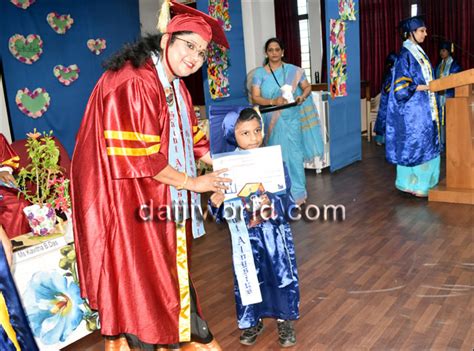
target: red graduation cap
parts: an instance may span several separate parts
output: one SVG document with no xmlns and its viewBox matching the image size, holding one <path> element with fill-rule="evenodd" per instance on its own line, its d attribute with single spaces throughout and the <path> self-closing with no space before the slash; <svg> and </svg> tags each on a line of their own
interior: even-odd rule
<svg viewBox="0 0 474 351">
<path fill-rule="evenodd" d="M 201 35 L 205 40 L 210 39 L 216 43 L 227 48 L 230 47 L 223 30 L 218 21 L 210 16 L 196 9 L 172 0 L 168 0 L 172 14 L 178 15 L 169 22 L 166 32 L 172 32 L 186 30 L 194 32 Z"/>
</svg>

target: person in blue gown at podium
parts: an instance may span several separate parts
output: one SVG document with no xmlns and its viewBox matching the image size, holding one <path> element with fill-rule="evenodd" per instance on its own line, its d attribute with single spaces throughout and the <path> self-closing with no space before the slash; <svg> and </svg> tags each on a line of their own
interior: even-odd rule
<svg viewBox="0 0 474 351">
<path fill-rule="evenodd" d="M 440 45 L 440 51 L 439 51 L 441 59 L 436 68 L 436 79 L 442 78 L 455 73 L 462 71 L 462 69 L 458 62 L 451 56 L 454 52 L 454 43 L 447 41 L 443 41 Z M 438 92 L 438 96 L 439 100 L 441 116 L 441 126 L 440 130 L 441 142 L 444 147 L 446 140 L 445 134 L 446 128 L 446 99 L 454 97 L 454 89 L 449 89 L 447 90 Z"/>
<path fill-rule="evenodd" d="M 425 39 L 427 35 L 427 29 L 422 17 L 416 16 L 401 21 L 400 26 L 402 37 L 404 41 L 394 68 L 393 84 L 389 96 L 386 124 L 386 157 L 389 162 L 397 165 L 396 188 L 404 192 L 421 197 L 428 197 L 428 191 L 438 183 L 440 170 L 440 146 L 439 133 L 440 117 L 437 100 L 435 94 L 429 90 L 429 82 L 435 78 L 434 71 L 428 57 L 420 45 Z"/>
</svg>

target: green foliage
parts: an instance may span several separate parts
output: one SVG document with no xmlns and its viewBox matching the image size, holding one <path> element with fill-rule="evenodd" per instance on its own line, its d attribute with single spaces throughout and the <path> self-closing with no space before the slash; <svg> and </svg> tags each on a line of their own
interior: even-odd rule
<svg viewBox="0 0 474 351">
<path fill-rule="evenodd" d="M 52 130 L 48 133 L 44 132 L 42 137 L 35 129 L 33 133 L 27 133 L 28 137 L 26 145 L 28 156 L 30 163 L 19 171 L 17 182 L 25 199 L 34 204 L 44 205 L 49 204 L 56 208 L 64 211 L 70 207 L 69 186 L 69 180 L 64 177 L 63 170 L 59 165 L 60 150 L 52 137 Z M 32 185 L 36 189 L 33 191 L 28 188 L 28 184 Z"/>
</svg>

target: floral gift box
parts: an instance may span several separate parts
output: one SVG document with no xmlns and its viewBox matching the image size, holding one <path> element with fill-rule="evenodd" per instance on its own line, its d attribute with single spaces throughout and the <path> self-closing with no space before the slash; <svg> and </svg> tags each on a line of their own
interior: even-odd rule
<svg viewBox="0 0 474 351">
<path fill-rule="evenodd" d="M 97 312 L 91 310 L 86 301 L 81 298 L 79 284 L 76 269 L 76 260 L 74 244 L 68 244 L 64 236 L 54 235 L 51 239 L 39 242 L 35 245 L 26 247 L 14 252 L 13 276 L 18 290 L 32 331 L 40 350 L 58 350 L 89 334 L 99 327 Z"/>
</svg>

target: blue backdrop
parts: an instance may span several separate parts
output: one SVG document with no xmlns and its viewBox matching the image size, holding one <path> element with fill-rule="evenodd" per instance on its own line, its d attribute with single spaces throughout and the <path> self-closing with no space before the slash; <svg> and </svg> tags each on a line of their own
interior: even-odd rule
<svg viewBox="0 0 474 351">
<path fill-rule="evenodd" d="M 230 52 L 229 50 L 230 60 L 229 76 L 230 86 L 230 97 L 213 100 L 209 93 L 209 87 L 207 79 L 207 66 L 203 66 L 203 74 L 205 101 L 207 110 L 207 116 L 209 116 L 209 107 L 212 105 L 218 106 L 227 105 L 244 105 L 248 104 L 246 89 L 245 85 L 246 75 L 245 55 L 242 16 L 241 1 L 229 1 L 229 14 L 232 30 L 225 32 L 228 41 L 230 45 Z M 197 9 L 208 14 L 208 0 L 197 0 Z"/>
<path fill-rule="evenodd" d="M 97 80 L 103 72 L 101 65 L 106 58 L 116 51 L 126 42 L 132 42 L 138 38 L 140 30 L 138 0 L 84 0 L 80 1 L 66 0 L 38 0 L 25 10 L 16 7 L 10 1 L 2 0 L 0 4 L 0 59 L 2 63 L 9 111 L 14 139 L 24 139 L 26 133 L 36 128 L 40 131 L 53 131 L 71 155 L 75 144 L 75 136 L 81 121 L 88 98 Z M 30 34 L 39 34 L 43 42 L 43 53 L 38 61 L 30 65 L 22 63 L 12 56 L 8 48 L 8 39 L 15 34 L 26 36 Z M 17 91 L 26 87 L 31 91 L 39 87 L 46 89 L 51 99 L 49 109 L 39 118 L 33 119 L 22 113 L 16 105 L 15 98 Z M 66 66 L 77 64 L 80 70 L 79 78 L 69 86 L 62 85 L 53 74 L 53 67 L 59 64 Z M 74 20 L 72 27 L 64 34 L 57 34 L 49 25 L 46 19 L 49 12 L 55 12 L 61 15 L 69 13 Z M 93 54 L 87 47 L 87 39 L 105 38 L 107 42 L 107 48 L 99 55 Z"/>
<path fill-rule="evenodd" d="M 356 161 L 361 160 L 361 131 L 360 84 L 360 66 L 359 31 L 359 11 L 358 0 L 354 0 L 356 12 L 356 21 L 345 21 L 346 25 L 345 37 L 347 49 L 347 96 L 333 99 L 329 98 L 329 127 L 330 149 L 330 170 L 334 171 L 346 166 Z M 327 62 L 330 63 L 330 19 L 339 19 L 338 6 L 338 0 L 326 0 L 326 44 Z M 329 74 L 330 68 L 328 65 L 328 82 L 330 81 Z"/>
</svg>

